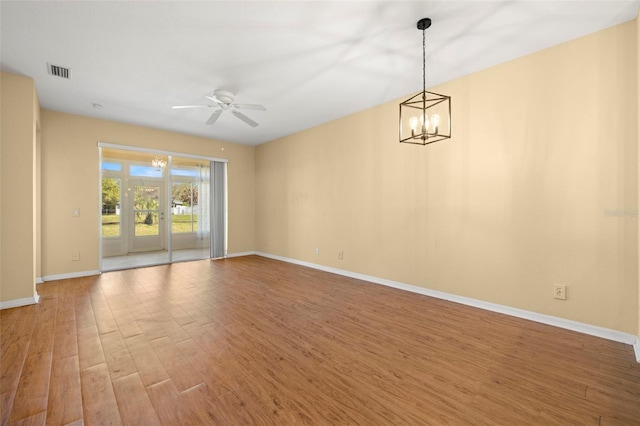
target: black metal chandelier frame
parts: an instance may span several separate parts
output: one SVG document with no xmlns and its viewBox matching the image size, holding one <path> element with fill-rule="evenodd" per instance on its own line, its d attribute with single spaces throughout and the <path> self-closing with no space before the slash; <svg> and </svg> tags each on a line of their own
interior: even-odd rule
<svg viewBox="0 0 640 426">
<path fill-rule="evenodd" d="M 431 18 L 423 18 L 417 22 L 417 28 L 423 32 L 423 91 L 413 96 L 400 104 L 399 131 L 399 139 L 400 143 L 406 143 L 424 145 L 451 138 L 451 97 L 426 90 L 426 37 L 425 30 L 431 26 Z M 428 119 L 430 111 L 434 111 L 437 105 L 439 110 L 446 113 L 445 122 L 440 125 L 439 121 L 440 117 L 436 114 L 439 119 L 430 124 Z M 406 126 L 406 120 L 414 120 L 413 126 Z M 417 121 L 420 120 L 420 129 L 417 128 Z M 411 128 L 410 132 L 405 131 L 408 127 Z"/>
</svg>

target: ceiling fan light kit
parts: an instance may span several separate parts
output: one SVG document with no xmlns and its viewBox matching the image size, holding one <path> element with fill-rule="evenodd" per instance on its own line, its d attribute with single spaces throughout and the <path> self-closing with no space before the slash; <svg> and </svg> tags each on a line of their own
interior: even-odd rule
<svg viewBox="0 0 640 426">
<path fill-rule="evenodd" d="M 422 30 L 423 40 L 423 91 L 400 103 L 399 122 L 399 143 L 406 143 L 424 145 L 451 138 L 451 98 L 448 96 L 426 91 L 426 39 L 425 30 L 431 26 L 431 18 L 423 18 L 417 22 L 417 29 Z"/>
<path fill-rule="evenodd" d="M 217 89 L 210 95 L 203 96 L 208 100 L 213 102 L 213 104 L 193 105 L 178 105 L 171 107 L 175 109 L 194 108 L 213 108 L 214 111 L 205 123 L 207 125 L 213 125 L 218 119 L 224 111 L 229 111 L 236 117 L 245 123 L 252 127 L 256 127 L 260 124 L 258 123 L 239 111 L 239 109 L 266 111 L 266 109 L 263 105 L 253 104 L 240 104 L 234 103 L 235 95 L 233 92 L 223 89 Z"/>
</svg>

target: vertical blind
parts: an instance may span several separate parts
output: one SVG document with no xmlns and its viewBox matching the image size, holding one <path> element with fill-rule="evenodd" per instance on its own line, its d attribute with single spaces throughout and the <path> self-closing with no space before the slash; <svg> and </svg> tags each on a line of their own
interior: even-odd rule
<svg viewBox="0 0 640 426">
<path fill-rule="evenodd" d="M 211 161 L 211 183 L 210 187 L 212 204 L 211 202 L 211 258 L 220 258 L 226 256 L 226 228 L 225 224 L 226 220 L 226 177 L 227 171 L 225 162 Z"/>
</svg>

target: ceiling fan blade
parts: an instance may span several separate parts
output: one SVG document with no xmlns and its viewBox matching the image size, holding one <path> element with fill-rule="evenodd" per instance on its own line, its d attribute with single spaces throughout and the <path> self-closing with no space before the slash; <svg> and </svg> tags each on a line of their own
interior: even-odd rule
<svg viewBox="0 0 640 426">
<path fill-rule="evenodd" d="M 194 108 L 198 108 L 213 107 L 212 105 L 179 105 L 177 106 L 172 106 L 173 109 Z"/>
<path fill-rule="evenodd" d="M 224 110 L 220 109 L 213 112 L 213 113 L 206 122 L 205 124 L 208 125 L 213 125 L 217 120 L 219 118 L 223 111 Z"/>
<path fill-rule="evenodd" d="M 267 111 L 266 107 L 262 105 L 254 104 L 233 104 L 233 106 L 239 109 L 245 109 L 254 110 Z"/>
<path fill-rule="evenodd" d="M 219 104 L 222 104 L 223 102 L 216 98 L 215 95 L 209 96 L 210 95 L 205 95 L 204 97 Z"/>
<path fill-rule="evenodd" d="M 233 110 L 232 109 L 232 114 L 252 127 L 257 127 L 259 124 L 240 112 Z"/>
</svg>

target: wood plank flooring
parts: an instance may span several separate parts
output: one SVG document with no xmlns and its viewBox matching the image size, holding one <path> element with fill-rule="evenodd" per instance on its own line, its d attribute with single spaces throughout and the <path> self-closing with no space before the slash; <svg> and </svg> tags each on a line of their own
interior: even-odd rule
<svg viewBox="0 0 640 426">
<path fill-rule="evenodd" d="M 357 424 L 361 425 L 466 424 L 537 425 L 558 424 L 601 425 L 640 425 L 640 370 L 631 346 L 256 256 L 214 261 L 201 261 L 106 273 L 100 276 L 48 282 L 39 286 L 40 304 L 0 311 L 0 424 L 42 424 L 77 425 L 130 424 L 135 425 L 214 424 L 224 425 Z"/>
</svg>

